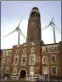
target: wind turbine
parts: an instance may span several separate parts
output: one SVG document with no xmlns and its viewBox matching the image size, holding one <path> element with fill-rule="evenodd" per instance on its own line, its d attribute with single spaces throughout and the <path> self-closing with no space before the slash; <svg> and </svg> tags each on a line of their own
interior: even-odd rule
<svg viewBox="0 0 62 82">
<path fill-rule="evenodd" d="M 53 27 L 53 31 L 54 43 L 56 43 L 55 31 L 55 27 L 56 28 L 60 31 L 57 27 L 53 21 L 55 14 L 52 19 L 47 26 L 42 29 L 43 30 L 49 27 L 50 26 L 51 26 Z"/>
<path fill-rule="evenodd" d="M 22 20 L 22 18 L 18 25 L 15 29 L 16 30 L 14 30 L 5 36 L 6 38 L 9 34 L 10 35 L 16 31 L 18 32 L 18 45 L 20 45 L 20 33 L 22 35 L 25 40 L 26 40 L 26 38 L 23 33 L 19 27 Z"/>
</svg>

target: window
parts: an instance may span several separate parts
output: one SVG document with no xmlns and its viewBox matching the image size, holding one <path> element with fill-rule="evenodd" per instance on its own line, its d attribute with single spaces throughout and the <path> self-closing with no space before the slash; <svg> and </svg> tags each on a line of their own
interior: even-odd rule
<svg viewBox="0 0 62 82">
<path fill-rule="evenodd" d="M 10 58 L 7 58 L 7 65 L 11 64 L 10 63 Z"/>
<path fill-rule="evenodd" d="M 54 64 L 56 63 L 56 55 L 52 55 L 51 58 L 51 63 Z"/>
<path fill-rule="evenodd" d="M 5 57 L 6 56 L 6 52 L 4 51 L 3 50 L 2 57 Z"/>
<path fill-rule="evenodd" d="M 33 76 L 34 76 L 34 66 L 30 66 L 30 75 Z"/>
<path fill-rule="evenodd" d="M 48 66 L 43 66 L 42 69 L 42 74 L 44 75 L 49 74 Z"/>
<path fill-rule="evenodd" d="M 11 56 L 11 51 L 8 51 L 8 56 Z"/>
<path fill-rule="evenodd" d="M 17 73 L 17 67 L 15 66 L 13 70 L 13 74 L 16 75 Z"/>
<path fill-rule="evenodd" d="M 26 65 L 26 55 L 22 55 L 21 60 L 21 65 Z"/>
<path fill-rule="evenodd" d="M 10 72 L 9 71 L 9 67 L 6 67 L 6 73 Z"/>
<path fill-rule="evenodd" d="M 4 70 L 4 66 L 1 66 L 1 73 L 3 73 L 5 69 Z"/>
<path fill-rule="evenodd" d="M 46 53 L 46 47 L 44 45 L 42 48 L 42 53 Z"/>
<path fill-rule="evenodd" d="M 23 49 L 23 54 L 26 54 L 26 48 Z"/>
<path fill-rule="evenodd" d="M 16 49 L 16 54 L 18 54 L 19 53 L 19 49 Z"/>
<path fill-rule="evenodd" d="M 34 47 L 31 48 L 31 53 L 34 53 L 35 49 L 34 51 Z"/>
<path fill-rule="evenodd" d="M 30 57 L 29 64 L 31 65 L 35 65 L 35 54 L 31 54 Z"/>
<path fill-rule="evenodd" d="M 6 56 L 8 56 L 9 50 L 6 51 Z"/>
<path fill-rule="evenodd" d="M 48 57 L 46 56 L 42 56 L 42 64 L 48 64 Z"/>
<path fill-rule="evenodd" d="M 5 58 L 2 58 L 2 63 L 0 64 L 4 65 L 5 63 Z"/>
<path fill-rule="evenodd" d="M 19 56 L 20 55 L 14 57 L 14 65 L 18 65 L 19 60 Z"/>
<path fill-rule="evenodd" d="M 52 66 L 51 69 L 51 74 L 56 75 L 57 73 L 57 67 L 56 66 Z"/>
</svg>

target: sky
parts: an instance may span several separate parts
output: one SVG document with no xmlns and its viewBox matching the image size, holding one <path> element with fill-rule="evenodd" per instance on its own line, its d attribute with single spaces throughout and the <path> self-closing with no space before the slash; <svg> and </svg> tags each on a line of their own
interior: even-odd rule
<svg viewBox="0 0 62 82">
<path fill-rule="evenodd" d="M 54 22 L 57 27 L 60 31 L 58 31 L 55 27 L 56 40 L 57 44 L 60 40 L 61 42 L 61 32 L 60 34 L 61 28 L 61 1 L 2 1 L 1 4 L 1 48 L 4 49 L 8 49 L 13 47 L 13 45 L 17 45 L 18 41 L 18 34 L 19 33 L 15 32 L 12 34 L 6 37 L 3 37 L 15 29 L 19 23 L 23 16 L 23 20 L 22 20 L 20 25 L 19 27 L 24 34 L 26 38 L 27 37 L 27 33 L 28 21 L 30 14 L 31 11 L 33 7 L 38 7 L 40 12 L 41 18 L 41 29 L 42 29 L 46 26 L 48 25 L 52 18 L 54 14 L 55 14 L 53 22 Z M 41 30 L 42 34 L 41 33 L 42 39 L 43 40 L 45 44 L 50 44 L 54 43 L 53 34 L 53 30 L 52 26 L 50 26 L 44 30 Z M 20 35 L 20 44 L 22 44 L 26 42 L 26 40 L 22 37 L 24 36 Z"/>
</svg>

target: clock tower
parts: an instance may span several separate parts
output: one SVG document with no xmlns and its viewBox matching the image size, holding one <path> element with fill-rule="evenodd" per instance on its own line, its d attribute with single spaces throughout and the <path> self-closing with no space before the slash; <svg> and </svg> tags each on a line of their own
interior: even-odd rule
<svg viewBox="0 0 62 82">
<path fill-rule="evenodd" d="M 39 11 L 37 7 L 36 7 L 32 8 L 32 9 L 30 13 L 30 16 L 28 21 L 28 25 L 27 36 L 27 42 L 32 41 L 40 41 L 41 39 L 41 28 L 40 15 Z"/>
</svg>

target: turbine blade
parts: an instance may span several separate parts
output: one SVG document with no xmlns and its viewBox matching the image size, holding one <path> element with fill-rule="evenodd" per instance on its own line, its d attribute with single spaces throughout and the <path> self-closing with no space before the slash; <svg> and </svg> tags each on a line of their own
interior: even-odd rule
<svg viewBox="0 0 62 82">
<path fill-rule="evenodd" d="M 52 20 L 50 21 L 53 21 L 55 15 L 54 13 Z"/>
<path fill-rule="evenodd" d="M 21 21 L 22 23 L 23 16 L 18 25 L 19 28 Z"/>
<path fill-rule="evenodd" d="M 20 28 L 20 32 L 21 34 L 24 38 L 26 41 L 26 38 Z"/>
<path fill-rule="evenodd" d="M 17 30 L 14 30 L 5 36 L 3 37 L 8 37 L 6 36 L 10 35 L 16 31 Z"/>
<path fill-rule="evenodd" d="M 60 34 L 61 32 L 57 26 L 55 24 L 55 28 L 59 31 Z"/>
<path fill-rule="evenodd" d="M 50 25 L 51 24 L 48 25 L 41 30 L 43 30 L 49 27 Z"/>
</svg>

